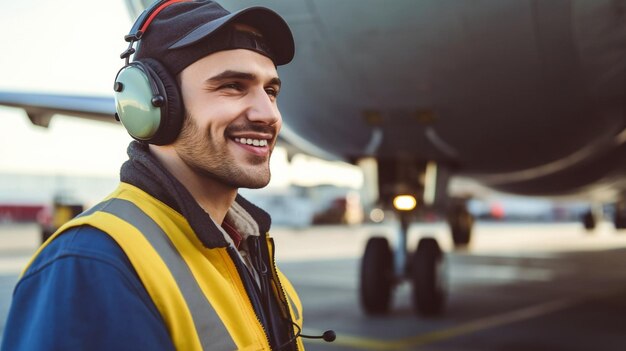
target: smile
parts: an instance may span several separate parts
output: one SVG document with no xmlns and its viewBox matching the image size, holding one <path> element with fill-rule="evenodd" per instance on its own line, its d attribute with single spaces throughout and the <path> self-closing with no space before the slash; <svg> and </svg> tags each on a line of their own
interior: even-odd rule
<svg viewBox="0 0 626 351">
<path fill-rule="evenodd" d="M 260 139 L 240 138 L 233 138 L 236 142 L 241 144 L 255 146 L 259 147 L 263 147 L 268 145 L 268 141 L 264 139 Z"/>
</svg>

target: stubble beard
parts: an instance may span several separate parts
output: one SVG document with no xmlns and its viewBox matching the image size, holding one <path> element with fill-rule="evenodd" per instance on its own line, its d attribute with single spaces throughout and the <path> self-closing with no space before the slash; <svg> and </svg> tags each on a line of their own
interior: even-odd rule
<svg viewBox="0 0 626 351">
<path fill-rule="evenodd" d="M 228 149 L 226 136 L 220 141 L 213 140 L 209 130 L 203 133 L 188 115 L 184 120 L 182 129 L 178 139 L 178 155 L 189 168 L 200 176 L 214 180 L 233 188 L 245 188 L 256 189 L 264 187 L 269 183 L 271 177 L 268 158 L 251 155 L 247 161 L 251 166 L 246 167 L 238 163 Z"/>
</svg>

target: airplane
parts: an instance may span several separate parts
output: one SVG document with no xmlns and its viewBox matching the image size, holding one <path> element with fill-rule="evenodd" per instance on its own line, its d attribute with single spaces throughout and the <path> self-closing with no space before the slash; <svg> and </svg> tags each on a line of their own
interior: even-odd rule
<svg viewBox="0 0 626 351">
<path fill-rule="evenodd" d="M 569 196 L 599 203 L 615 203 L 615 227 L 626 228 L 626 79 L 626 0 L 579 1 L 575 0 L 498 0 L 472 1 L 410 0 L 378 1 L 270 0 L 262 2 L 283 16 L 292 28 L 297 48 L 295 60 L 280 70 L 285 89 L 281 94 L 280 106 L 284 119 L 283 139 L 309 154 L 361 165 L 379 206 L 396 211 L 399 225 L 397 243 L 393 248 L 385 237 L 373 237 L 367 243 L 361 264 L 360 299 L 364 312 L 373 315 L 389 314 L 394 288 L 403 282 L 411 281 L 413 302 L 420 316 L 434 316 L 444 312 L 446 291 L 442 251 L 435 238 L 421 238 L 414 253 L 407 248 L 408 227 L 425 211 L 436 211 L 446 217 L 454 244 L 462 248 L 470 243 L 474 220 L 467 208 L 466 198 L 455 198 L 446 191 L 453 177 L 464 176 L 500 192 L 532 196 Z M 113 122 L 113 99 L 43 95 L 0 91 L 0 104 L 24 108 L 33 123 L 46 126 L 52 113 L 60 113 Z M 153 1 L 147 0 L 125 0 L 133 19 Z M 229 0 L 222 4 L 231 11 L 256 4 L 248 0 Z M 596 225 L 593 211 L 585 215 L 585 225 Z"/>
</svg>

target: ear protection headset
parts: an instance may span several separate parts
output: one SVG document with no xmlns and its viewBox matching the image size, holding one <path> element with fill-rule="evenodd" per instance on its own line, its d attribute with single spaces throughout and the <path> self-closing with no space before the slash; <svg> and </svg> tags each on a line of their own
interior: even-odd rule
<svg viewBox="0 0 626 351">
<path fill-rule="evenodd" d="M 121 122 L 130 135 L 136 140 L 157 145 L 165 145 L 173 142 L 177 138 L 182 126 L 184 110 L 182 100 L 176 80 L 158 60 L 149 58 L 130 62 L 130 56 L 136 51 L 133 45 L 140 40 L 150 24 L 159 12 L 171 4 L 190 0 L 164 0 L 156 2 L 144 11 L 135 22 L 129 34 L 125 36 L 125 41 L 129 43 L 128 48 L 119 57 L 125 60 L 125 66 L 120 69 L 116 76 L 114 85 L 116 109 L 115 118 Z"/>
</svg>

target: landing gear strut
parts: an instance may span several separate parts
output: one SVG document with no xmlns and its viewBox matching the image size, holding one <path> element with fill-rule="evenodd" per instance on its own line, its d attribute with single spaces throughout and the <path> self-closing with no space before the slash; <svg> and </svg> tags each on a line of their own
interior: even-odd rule
<svg viewBox="0 0 626 351">
<path fill-rule="evenodd" d="M 415 311 L 422 316 L 433 316 L 442 312 L 445 304 L 445 291 L 443 261 L 443 254 L 435 238 L 423 238 L 419 241 L 417 249 L 412 255 L 407 255 L 406 237 L 408 232 L 409 220 L 408 215 L 401 214 L 400 224 L 398 232 L 398 245 L 393 253 L 386 238 L 380 237 L 371 237 L 367 243 L 361 266 L 361 277 L 360 288 L 361 304 L 366 314 L 374 315 L 389 313 L 394 287 L 405 281 L 412 283 L 412 294 Z"/>
<path fill-rule="evenodd" d="M 404 282 L 409 282 L 412 286 L 411 294 L 415 311 L 422 316 L 432 316 L 443 312 L 445 301 L 445 291 L 443 262 L 444 256 L 435 238 L 423 238 L 419 241 L 416 251 L 412 253 L 407 250 L 407 238 L 409 226 L 420 215 L 433 212 L 440 212 L 447 207 L 447 189 L 450 173 L 448 168 L 444 166 L 440 167 L 435 161 L 418 160 L 399 156 L 394 158 L 377 158 L 375 166 L 361 161 L 366 178 L 377 180 L 377 196 L 370 196 L 379 201 L 384 208 L 394 208 L 398 217 L 397 239 L 392 248 L 387 239 L 382 237 L 373 237 L 368 241 L 361 264 L 360 281 L 360 302 L 365 313 L 373 315 L 387 314 L 391 310 L 394 288 Z M 461 241 L 469 242 L 468 220 L 456 220 L 465 217 L 455 216 L 455 226 L 461 229 L 459 236 L 465 237 Z"/>
</svg>

